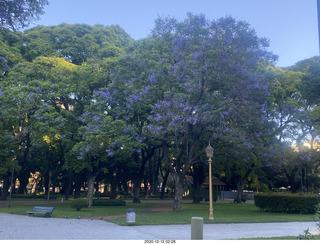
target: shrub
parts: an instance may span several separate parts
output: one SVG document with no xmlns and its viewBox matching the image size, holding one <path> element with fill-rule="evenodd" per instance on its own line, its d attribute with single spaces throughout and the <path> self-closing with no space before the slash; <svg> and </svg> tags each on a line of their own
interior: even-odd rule
<svg viewBox="0 0 320 244">
<path fill-rule="evenodd" d="M 79 211 L 83 208 L 88 208 L 89 205 L 87 200 L 85 199 L 76 199 L 71 202 L 71 207 L 75 209 L 77 210 L 75 211 Z"/>
<path fill-rule="evenodd" d="M 255 204 L 258 207 L 262 210 L 274 212 L 291 213 L 295 213 L 312 214 L 316 212 L 316 206 L 320 201 L 320 195 L 314 195 L 292 194 L 281 194 L 269 193 L 265 194 L 258 193 L 260 194 L 255 194 L 254 198 Z"/>
<path fill-rule="evenodd" d="M 125 206 L 126 204 L 126 202 L 121 200 L 113 199 L 94 199 L 92 205 L 95 206 Z"/>
</svg>

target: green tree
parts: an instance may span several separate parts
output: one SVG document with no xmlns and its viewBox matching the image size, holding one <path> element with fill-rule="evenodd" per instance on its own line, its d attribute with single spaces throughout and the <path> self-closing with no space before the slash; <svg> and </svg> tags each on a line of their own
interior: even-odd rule
<svg viewBox="0 0 320 244">
<path fill-rule="evenodd" d="M 92 26 L 81 24 L 72 25 L 66 24 L 61 24 L 61 25 L 49 27 L 39 26 L 33 28 L 25 31 L 25 40 L 24 44 L 25 52 L 24 57 L 30 61 L 39 56 L 50 56 L 63 57 L 70 62 L 79 65 L 85 62 L 91 63 L 93 66 L 103 60 L 125 53 L 126 48 L 132 43 L 132 39 L 126 34 L 124 30 L 118 26 L 104 26 L 100 25 Z"/>
<path fill-rule="evenodd" d="M 43 8 L 48 4 L 48 0 L 17 0 L 13 1 L 9 0 L 0 0 L 0 27 L 10 28 L 14 29 L 22 27 L 23 28 L 28 26 L 33 20 L 38 19 L 40 15 L 44 13 Z"/>
<path fill-rule="evenodd" d="M 53 27 L 37 27 L 29 30 L 21 36 L 24 42 L 9 33 L 4 40 L 8 44 L 10 52 L 17 52 L 19 46 L 22 54 L 29 62 L 24 62 L 20 53 L 19 59 L 13 59 L 13 55 L 6 55 L 3 65 L 16 64 L 7 74 L 3 83 L 6 88 L 1 90 L 3 105 L 8 109 L 1 114 L 6 128 L 12 128 L 12 121 L 16 121 L 14 125 L 16 129 L 22 128 L 29 133 L 24 138 L 24 143 L 28 145 L 24 147 L 24 158 L 28 159 L 42 147 L 47 154 L 40 154 L 44 163 L 33 168 L 27 167 L 33 163 L 24 163 L 23 172 L 19 177 L 25 176 L 27 178 L 30 171 L 39 170 L 48 178 L 49 171 L 53 171 L 53 176 L 62 174 L 71 180 L 63 179 L 72 186 L 72 177 L 76 177 L 66 165 L 66 157 L 73 147 L 82 140 L 79 134 L 80 127 L 85 125 L 81 120 L 81 116 L 85 111 L 85 107 L 92 102 L 93 91 L 106 86 L 109 81 L 109 72 L 101 64 L 108 59 L 125 52 L 126 47 L 131 41 L 128 35 L 118 26 L 106 27 L 100 26 L 92 27 L 85 25 L 63 25 Z M 17 101 L 10 101 L 10 96 L 14 97 L 18 94 L 17 99 L 24 109 L 18 112 L 16 108 L 9 108 L 16 105 Z M 23 121 L 29 125 L 30 130 L 20 126 Z M 98 53 L 101 47 L 105 47 L 103 53 Z M 64 57 L 75 63 L 70 64 Z M 75 37 L 75 42 L 67 42 Z M 91 49 L 85 50 L 88 43 Z M 11 122 L 5 122 L 10 118 Z M 19 163 L 23 162 L 18 158 Z M 38 162 L 40 158 L 36 157 Z M 8 113 L 10 116 L 5 117 Z M 78 63 L 82 65 L 73 64 Z"/>
</svg>

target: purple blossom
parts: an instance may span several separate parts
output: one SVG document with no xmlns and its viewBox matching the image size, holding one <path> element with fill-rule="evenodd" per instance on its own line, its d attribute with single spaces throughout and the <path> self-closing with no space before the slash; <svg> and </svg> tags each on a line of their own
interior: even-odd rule
<svg viewBox="0 0 320 244">
<path fill-rule="evenodd" d="M 251 149 L 255 147 L 254 146 L 251 142 L 245 142 L 245 145 L 249 148 Z"/>
<path fill-rule="evenodd" d="M 159 122 L 161 119 L 162 118 L 160 114 L 158 113 L 157 112 L 155 119 L 156 122 Z"/>
<path fill-rule="evenodd" d="M 154 72 L 151 72 L 148 77 L 149 81 L 152 83 L 156 83 L 156 77 Z"/>
<path fill-rule="evenodd" d="M 45 106 L 50 106 L 44 101 L 42 101 L 42 105 Z"/>
<path fill-rule="evenodd" d="M 203 55 L 202 51 L 195 51 L 192 56 L 196 61 L 199 57 L 201 57 L 202 53 Z"/>
<path fill-rule="evenodd" d="M 92 126 L 94 125 L 90 124 L 89 123 L 87 131 L 89 132 L 93 132 L 99 130 L 100 130 L 100 126 L 96 125 L 98 126 Z"/>
<path fill-rule="evenodd" d="M 106 151 L 109 157 L 111 157 L 115 154 L 109 149 L 107 149 Z"/>
<path fill-rule="evenodd" d="M 140 95 L 147 95 L 150 89 L 150 85 L 148 85 L 144 87 L 142 91 L 141 93 L 140 91 Z"/>
<path fill-rule="evenodd" d="M 100 120 L 100 117 L 95 115 L 95 116 L 92 117 L 92 119 L 96 121 Z"/>
<path fill-rule="evenodd" d="M 133 94 L 129 96 L 126 98 L 126 100 L 127 102 L 133 104 L 137 102 L 139 103 L 141 102 L 141 98 L 140 94 Z"/>
<path fill-rule="evenodd" d="M 109 92 L 108 88 L 104 91 L 94 91 L 93 94 L 97 96 L 101 96 L 102 98 L 107 100 L 111 95 L 110 90 Z"/>
<path fill-rule="evenodd" d="M 158 103 L 157 103 L 153 106 L 157 109 L 160 109 L 161 107 L 162 106 Z"/>
<path fill-rule="evenodd" d="M 148 131 L 152 133 L 158 133 L 162 131 L 163 130 L 163 126 L 152 125 L 148 125 L 146 126 Z"/>
</svg>

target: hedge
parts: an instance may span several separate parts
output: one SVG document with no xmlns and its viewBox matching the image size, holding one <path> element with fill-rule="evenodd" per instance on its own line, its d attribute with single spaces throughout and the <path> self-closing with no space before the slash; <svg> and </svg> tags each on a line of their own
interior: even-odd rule
<svg viewBox="0 0 320 244">
<path fill-rule="evenodd" d="M 293 194 L 287 194 L 265 193 L 259 193 L 254 195 L 254 199 L 255 205 L 263 211 L 277 212 L 288 213 L 293 213 L 314 214 L 316 211 L 316 205 L 320 203 L 320 195 L 315 195 Z"/>
<path fill-rule="evenodd" d="M 92 205 L 95 206 L 125 206 L 126 204 L 126 202 L 121 200 L 113 199 L 94 199 Z"/>
<path fill-rule="evenodd" d="M 71 207 L 75 209 L 77 210 L 75 211 L 79 211 L 83 208 L 88 208 L 89 206 L 88 201 L 85 199 L 81 199 L 77 198 L 79 199 L 74 199 L 71 203 Z"/>
</svg>

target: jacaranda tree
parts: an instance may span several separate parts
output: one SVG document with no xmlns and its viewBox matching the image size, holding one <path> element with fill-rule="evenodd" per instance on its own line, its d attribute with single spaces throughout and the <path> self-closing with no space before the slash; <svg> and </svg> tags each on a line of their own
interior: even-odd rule
<svg viewBox="0 0 320 244">
<path fill-rule="evenodd" d="M 109 113 L 119 117 L 125 118 L 135 133 L 136 140 L 143 142 L 152 142 L 155 147 L 161 145 L 165 155 L 165 159 L 175 182 L 175 190 L 174 211 L 181 211 L 184 178 L 192 164 L 200 160 L 205 146 L 209 141 L 216 143 L 223 137 L 237 137 L 237 148 L 242 151 L 234 150 L 233 156 L 245 170 L 243 175 L 239 175 L 239 184 L 243 190 L 246 177 L 255 167 L 257 159 L 255 145 L 260 143 L 265 133 L 264 129 L 270 126 L 264 115 L 268 106 L 268 100 L 270 81 L 265 79 L 262 71 L 264 66 L 273 61 L 274 56 L 265 49 L 268 45 L 267 40 L 258 38 L 246 22 L 239 22 L 229 17 L 220 19 L 216 21 L 209 21 L 202 15 L 196 15 L 188 14 L 188 18 L 184 22 L 179 22 L 174 19 L 157 19 L 152 35 L 148 40 L 149 44 L 149 55 L 145 55 L 146 48 L 137 48 L 133 54 L 125 56 L 115 69 L 111 84 L 106 90 L 100 91 L 100 96 L 105 98 Z M 145 151 L 145 143 L 143 148 L 136 148 L 140 154 Z"/>
<path fill-rule="evenodd" d="M 184 177 L 192 164 L 199 160 L 207 141 L 217 143 L 224 137 L 230 138 L 228 147 L 233 149 L 232 156 L 242 169 L 238 176 L 238 191 L 242 193 L 247 177 L 257 164 L 258 145 L 265 143 L 266 129 L 271 126 L 265 116 L 267 112 L 269 91 L 271 82 L 263 76 L 263 67 L 274 61 L 274 56 L 267 50 L 268 44 L 267 40 L 257 37 L 255 31 L 245 22 L 237 21 L 230 17 L 224 18 L 214 21 L 207 20 L 205 16 L 188 14 L 188 18 L 181 23 L 173 19 L 157 19 L 153 33 L 153 37 L 170 44 L 170 64 L 165 63 L 166 70 L 156 70 L 160 77 L 155 77 L 155 82 L 160 82 L 163 86 L 163 96 L 153 105 L 153 109 L 150 115 L 150 123 L 147 127 L 150 133 L 164 141 L 164 147 L 168 149 L 167 162 L 175 182 L 175 190 L 174 211 L 181 211 Z M 235 145 L 231 138 L 235 138 L 238 143 Z"/>
</svg>

